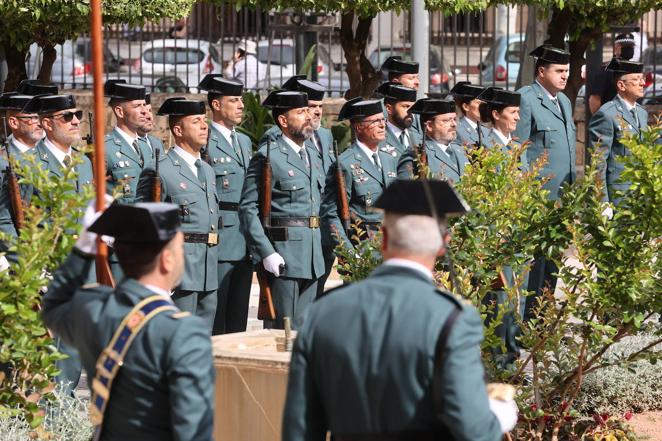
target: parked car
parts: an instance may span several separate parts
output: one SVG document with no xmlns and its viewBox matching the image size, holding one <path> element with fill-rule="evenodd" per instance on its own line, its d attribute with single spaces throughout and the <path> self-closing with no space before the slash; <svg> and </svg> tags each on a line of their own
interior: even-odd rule
<svg viewBox="0 0 662 441">
<path fill-rule="evenodd" d="M 429 61 L 429 92 L 436 93 L 449 92 L 449 83 L 454 74 L 450 69 L 450 65 L 442 56 L 440 49 L 435 46 L 430 46 Z M 411 60 L 411 47 L 407 45 L 403 46 L 382 46 L 375 49 L 368 58 L 369 61 L 376 70 L 379 70 L 386 59 L 391 56 L 400 56 L 406 60 Z M 383 71 L 383 80 L 388 81 L 388 73 Z"/>
<path fill-rule="evenodd" d="M 163 81 L 173 82 L 188 85 L 188 90 L 194 93 L 198 91 L 196 86 L 207 73 L 222 73 L 222 68 L 218 51 L 209 41 L 185 39 L 158 39 L 143 44 L 142 54 L 133 63 L 132 82 L 151 86 Z"/>
<path fill-rule="evenodd" d="M 643 63 L 643 72 L 646 83 L 645 87 L 649 87 L 654 83 L 662 83 L 662 46 L 658 47 L 650 46 L 642 54 L 641 62 Z"/>
<path fill-rule="evenodd" d="M 92 51 L 91 38 L 81 37 L 75 40 L 68 40 L 63 44 L 55 45 L 56 59 L 53 65 L 51 78 L 52 82 L 67 88 L 84 87 L 92 84 Z M 29 56 L 26 61 L 26 71 L 28 78 L 35 79 L 39 73 L 43 60 L 43 50 L 34 42 L 29 49 Z M 105 73 L 114 73 L 128 71 L 129 67 L 124 65 L 124 61 L 113 53 L 108 46 L 103 45 L 104 69 Z"/>
<path fill-rule="evenodd" d="M 522 46 L 524 42 L 524 34 L 518 33 L 499 37 L 491 47 L 483 60 L 478 66 L 480 71 L 481 84 L 486 85 L 513 88 L 515 87 L 520 67 L 521 56 L 527 56 L 528 54 L 522 52 Z"/>
</svg>

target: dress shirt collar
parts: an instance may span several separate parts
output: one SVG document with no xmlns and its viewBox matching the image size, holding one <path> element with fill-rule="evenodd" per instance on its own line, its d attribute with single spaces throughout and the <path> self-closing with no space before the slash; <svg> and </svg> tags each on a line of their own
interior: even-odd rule
<svg viewBox="0 0 662 441">
<path fill-rule="evenodd" d="M 171 302 L 172 302 L 171 295 L 172 297 L 172 292 L 166 290 L 157 286 L 149 284 L 144 284 L 140 283 L 143 287 L 150 291 L 154 293 L 162 296 Z"/>
<path fill-rule="evenodd" d="M 383 263 L 383 265 L 402 267 L 412 269 L 422 274 L 427 278 L 431 280 L 433 279 L 433 275 L 431 271 L 425 266 L 417 262 L 408 259 L 396 258 L 390 258 Z"/>
<path fill-rule="evenodd" d="M 558 93 L 557 95 L 553 95 L 537 80 L 534 81 L 539 85 L 550 100 L 552 100 L 558 98 Z"/>
<path fill-rule="evenodd" d="M 23 143 L 17 139 L 12 134 L 9 138 L 10 143 L 14 145 L 21 153 L 25 153 L 32 148 L 28 146 Z"/>
<path fill-rule="evenodd" d="M 449 147 L 447 144 L 444 144 L 436 140 L 432 139 L 430 139 L 437 147 L 441 148 L 441 150 L 446 154 Z"/>
<path fill-rule="evenodd" d="M 395 136 L 398 140 L 399 139 L 401 134 L 404 130 L 398 127 L 389 121 L 387 121 L 387 126 Z"/>
<path fill-rule="evenodd" d="M 213 121 L 211 123 L 214 128 L 223 136 L 230 146 L 232 146 L 232 135 L 234 131 L 234 129 L 229 129 L 223 125 Z"/>
<path fill-rule="evenodd" d="M 512 137 L 510 136 L 506 137 L 501 131 L 496 128 L 493 128 L 493 131 L 502 144 L 505 146 L 509 145 L 512 139 Z"/>
<path fill-rule="evenodd" d="M 631 104 L 618 94 L 617 95 L 617 96 L 619 99 L 621 101 L 628 111 L 630 111 L 637 106 L 635 105 L 637 104 L 633 105 Z"/>
<path fill-rule="evenodd" d="M 300 146 L 283 133 L 282 135 L 282 139 L 295 151 L 295 153 L 299 154 L 299 153 L 302 148 L 302 146 Z"/>
<path fill-rule="evenodd" d="M 477 122 L 472 121 L 471 119 L 465 116 L 464 115 L 462 119 L 474 130 L 477 130 L 478 126 Z"/>
<path fill-rule="evenodd" d="M 378 154 L 379 150 L 379 148 L 378 148 L 374 151 L 371 149 L 366 145 L 357 139 L 356 142 L 357 145 L 372 162 L 373 160 L 373 154 L 376 153 Z"/>
<path fill-rule="evenodd" d="M 191 170 L 197 178 L 197 168 L 195 164 L 196 160 L 200 159 L 200 155 L 199 153 L 195 156 L 177 145 L 176 144 L 173 148 L 176 153 L 184 160 L 187 165 Z"/>
<path fill-rule="evenodd" d="M 46 137 L 44 140 L 44 144 L 48 150 L 52 153 L 61 165 L 64 166 L 64 160 L 66 156 L 72 156 L 72 150 L 70 146 L 67 152 L 64 152 L 60 149 Z"/>
<path fill-rule="evenodd" d="M 128 144 L 129 145 L 133 147 L 133 143 L 138 139 L 138 136 L 134 137 L 130 135 L 118 127 L 115 127 L 114 131 L 115 130 Z"/>
</svg>

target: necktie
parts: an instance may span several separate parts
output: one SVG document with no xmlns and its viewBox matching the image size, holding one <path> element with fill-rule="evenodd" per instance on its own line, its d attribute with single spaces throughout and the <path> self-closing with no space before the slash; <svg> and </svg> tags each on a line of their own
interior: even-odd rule
<svg viewBox="0 0 662 441">
<path fill-rule="evenodd" d="M 639 129 L 640 128 L 639 123 L 640 125 L 636 109 L 636 107 L 635 107 L 630 110 L 630 111 L 634 119 L 636 126 L 635 124 L 635 128 Z"/>
<path fill-rule="evenodd" d="M 381 171 L 381 166 L 377 152 L 373 153 L 372 157 L 374 164 L 378 171 Z"/>
<path fill-rule="evenodd" d="M 142 152 L 138 143 L 138 142 L 137 138 L 132 144 L 132 146 L 139 158 L 141 167 L 143 166 L 144 162 L 144 160 Z"/>
<path fill-rule="evenodd" d="M 206 179 L 205 172 L 203 168 L 203 162 L 199 159 L 195 160 L 195 164 L 197 171 L 197 177 L 201 184 L 202 184 L 203 188 L 206 188 Z"/>
<path fill-rule="evenodd" d="M 142 138 L 141 138 L 149 148 L 152 154 L 152 157 L 154 157 L 154 149 L 150 142 L 148 137 L 146 136 Z"/>
<path fill-rule="evenodd" d="M 407 138 L 407 134 L 405 130 L 403 130 L 400 135 L 399 138 L 400 143 L 405 147 L 408 147 Z"/>
<path fill-rule="evenodd" d="M 313 142 L 319 154 L 320 153 L 321 155 L 322 151 L 322 145 L 321 141 L 317 132 L 315 131 L 313 135 Z"/>
<path fill-rule="evenodd" d="M 310 168 L 310 164 L 308 158 L 308 156 L 304 145 L 299 151 L 299 154 L 306 167 L 306 168 Z"/>
<path fill-rule="evenodd" d="M 231 136 L 231 140 L 233 149 L 239 160 L 243 162 L 242 159 L 241 152 L 240 152 L 237 140 L 235 131 L 233 130 L 232 129 Z"/>
<path fill-rule="evenodd" d="M 66 155 L 63 160 L 63 163 L 65 167 L 69 168 L 71 165 L 71 157 L 70 155 Z"/>
<path fill-rule="evenodd" d="M 565 115 L 561 107 L 557 97 L 552 97 L 554 98 L 551 98 L 552 103 L 554 104 L 559 111 L 564 120 L 565 120 Z"/>
<path fill-rule="evenodd" d="M 457 158 L 453 149 L 450 145 L 446 149 L 446 153 L 449 157 L 454 165 L 457 166 Z"/>
</svg>

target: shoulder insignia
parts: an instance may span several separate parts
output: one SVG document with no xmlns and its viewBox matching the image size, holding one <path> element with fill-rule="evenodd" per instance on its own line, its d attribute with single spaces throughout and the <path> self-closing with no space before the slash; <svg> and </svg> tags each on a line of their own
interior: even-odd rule
<svg viewBox="0 0 662 441">
<path fill-rule="evenodd" d="M 99 286 L 100 286 L 100 284 L 95 282 L 96 283 L 90 283 L 82 285 L 81 289 L 90 289 L 95 288 Z"/>
<path fill-rule="evenodd" d="M 178 311 L 180 312 L 176 312 L 170 315 L 170 317 L 176 319 L 180 319 L 191 315 L 191 313 L 187 311 Z"/>
<path fill-rule="evenodd" d="M 385 152 L 389 153 L 395 150 L 395 147 L 394 147 L 390 145 L 388 145 L 380 147 L 380 151 L 381 150 Z"/>
</svg>

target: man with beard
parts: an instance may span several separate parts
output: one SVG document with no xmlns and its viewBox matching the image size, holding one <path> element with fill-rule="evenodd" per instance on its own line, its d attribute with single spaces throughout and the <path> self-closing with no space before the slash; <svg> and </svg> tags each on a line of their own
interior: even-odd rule
<svg viewBox="0 0 662 441">
<path fill-rule="evenodd" d="M 382 110 L 382 100 L 363 100 L 359 97 L 345 103 L 339 113 L 338 120 L 349 119 L 357 139 L 340 156 L 336 165 L 341 170 L 345 183 L 345 188 L 352 224 L 359 220 L 358 231 L 346 232 L 339 217 L 337 206 L 338 192 L 336 181 L 336 171 L 333 166 L 327 175 L 327 188 L 322 209 L 323 222 L 330 231 L 335 245 L 341 244 L 348 249 L 353 249 L 357 238 L 372 238 L 379 231 L 383 217 L 381 212 L 374 210 L 374 203 L 384 190 L 397 176 L 396 170 L 398 153 L 391 147 L 384 145 L 386 123 Z"/>
<path fill-rule="evenodd" d="M 161 190 L 161 200 L 178 205 L 184 240 L 184 246 L 186 258 L 184 277 L 172 297 L 175 304 L 179 308 L 202 318 L 211 334 L 216 311 L 218 282 L 217 274 L 218 256 L 218 225 L 219 221 L 215 174 L 211 166 L 201 159 L 201 150 L 207 142 L 208 128 L 206 121 L 205 102 L 176 97 L 167 99 L 159 109 L 158 115 L 169 115 L 168 123 L 175 143 L 159 161 L 159 175 Z M 154 183 L 154 169 L 145 169 L 141 174 L 137 189 L 138 202 L 152 202 L 152 191 Z"/>
<path fill-rule="evenodd" d="M 408 111 L 416 100 L 416 90 L 411 88 L 399 85 L 394 83 L 386 82 L 381 85 L 376 91 L 379 95 L 383 97 L 387 115 L 386 142 L 387 146 L 394 148 L 399 157 L 409 148 L 420 144 L 421 140 L 417 132 L 410 130 L 413 122 L 413 116 Z"/>
<path fill-rule="evenodd" d="M 421 121 L 426 133 L 425 151 L 427 159 L 427 169 L 433 178 L 447 180 L 452 183 L 459 181 L 464 171 L 465 164 L 468 162 L 462 147 L 455 143 L 457 132 L 457 120 L 455 102 L 428 98 L 418 100 L 410 110 L 411 113 L 420 115 Z M 398 177 L 402 179 L 414 179 L 417 175 L 416 170 L 419 152 L 410 147 L 401 157 L 398 164 Z"/>
<path fill-rule="evenodd" d="M 335 154 L 333 150 L 333 136 L 330 130 L 321 126 L 321 120 L 323 113 L 323 101 L 325 93 L 325 89 L 321 84 L 308 80 L 305 75 L 294 75 L 283 84 L 283 90 L 298 91 L 307 93 L 312 127 L 314 131 L 312 136 L 306 141 L 307 147 L 318 155 L 322 163 L 325 176 L 335 161 Z M 332 270 L 335 259 L 334 246 L 329 233 L 322 224 L 322 246 L 325 264 L 325 273 L 319 278 L 317 289 L 320 295 L 324 290 L 324 286 Z M 265 132 L 260 144 L 265 144 L 267 137 L 274 141 L 283 133 L 277 125 L 276 125 Z"/>
<path fill-rule="evenodd" d="M 151 97 L 149 93 L 145 93 L 145 124 L 142 126 L 137 128 L 137 134 L 148 146 L 152 154 L 152 158 L 155 158 L 155 152 L 158 150 L 161 157 L 165 154 L 165 149 L 162 141 L 150 133 L 154 130 L 155 126 L 151 102 Z"/>
<path fill-rule="evenodd" d="M 90 414 L 96 431 L 93 438 L 107 441 L 144 440 L 212 441 L 214 374 L 210 341 L 205 325 L 201 320 L 177 309 L 170 297 L 172 290 L 178 285 L 184 270 L 184 236 L 180 230 L 179 206 L 169 204 L 140 204 L 135 205 L 115 204 L 106 209 L 96 221 L 93 205 L 88 206 L 83 222 L 83 230 L 70 255 L 56 272 L 43 301 L 43 320 L 46 325 L 79 350 L 87 372 L 93 395 L 90 404 Z M 85 276 L 94 263 L 97 234 L 112 236 L 126 278 L 115 289 L 97 284 L 85 285 Z"/>
<path fill-rule="evenodd" d="M 256 262 L 272 275 L 270 279 L 276 319 L 263 321 L 265 328 L 284 328 L 283 317 L 291 317 L 294 329 L 302 325 L 307 307 L 315 300 L 317 292 L 317 281 L 324 273 L 319 214 L 321 197 L 324 186 L 324 172 L 318 154 L 305 143 L 313 134 L 308 100 L 306 93 L 294 91 L 275 91 L 268 96 L 262 105 L 272 109 L 272 115 L 283 133 L 275 142 L 262 145 L 250 162 L 243 188 L 239 211 L 240 222 L 245 232 L 251 254 Z M 258 200 L 261 196 L 259 190 L 263 183 L 263 165 L 270 147 L 269 156 L 272 170 L 270 227 L 264 228 L 260 220 Z"/>
<path fill-rule="evenodd" d="M 88 186 L 92 185 L 93 177 L 92 165 L 87 156 L 75 150 L 71 146 L 81 142 L 80 123 L 84 113 L 77 108 L 74 97 L 70 95 L 51 95 L 34 98 L 28 105 L 26 112 L 39 114 L 41 124 L 45 133 L 45 138 L 30 152 L 35 155 L 37 164 L 54 176 L 63 178 L 65 168 L 75 167 L 76 177 L 73 186 L 77 193 L 83 193 Z M 69 394 L 73 392 L 79 381 L 81 370 L 80 359 L 75 349 L 65 344 L 60 338 L 55 338 L 58 351 L 70 357 L 55 363 L 60 371 L 56 381 L 64 383 Z M 90 272 L 85 275 L 87 281 L 94 273 Z M 41 191 L 37 187 L 36 192 Z"/>
<path fill-rule="evenodd" d="M 477 99 L 478 95 L 484 91 L 485 87 L 477 85 L 473 85 L 467 81 L 462 81 L 457 83 L 450 92 L 455 101 L 456 106 L 460 109 L 462 116 L 458 122 L 456 143 L 462 146 L 475 146 L 480 142 L 478 130 L 480 126 L 480 138 L 485 139 L 489 133 L 489 129 L 482 125 L 479 126 L 480 120 L 480 113 L 479 108 L 481 101 Z"/>
<path fill-rule="evenodd" d="M 558 200 L 563 184 L 574 182 L 576 174 L 576 131 L 572 116 L 572 109 L 570 101 L 561 91 L 565 88 L 568 77 L 570 53 L 546 44 L 529 53 L 536 58 L 534 83 L 517 90 L 521 94 L 520 109 L 520 118 L 513 136 L 523 143 L 531 141 L 526 151 L 528 164 L 534 164 L 544 154 L 547 159 L 540 172 L 542 176 L 549 179 L 543 187 L 549 191 L 549 199 Z M 529 276 L 528 290 L 536 294 L 526 297 L 524 320 L 532 319 L 532 311 L 544 289 L 548 288 L 553 292 L 556 286 L 556 265 L 542 256 L 537 256 Z"/>
<path fill-rule="evenodd" d="M 144 86 L 126 84 L 126 80 L 108 80 L 104 87 L 105 96 L 110 97 L 109 104 L 117 120 L 116 127 L 105 138 L 106 173 L 108 181 L 107 192 L 112 195 L 116 190 L 120 189 L 119 203 L 131 204 L 135 202 L 138 180 L 143 169 L 151 163 L 152 154 L 150 149 L 143 139 L 139 137 L 138 131 L 145 128 L 147 111 L 145 105 L 145 98 L 146 92 Z"/>
<path fill-rule="evenodd" d="M 388 72 L 388 81 L 392 83 L 396 83 L 413 89 L 418 91 L 420 84 L 419 67 L 419 63 L 414 61 L 404 61 L 401 56 L 392 56 L 387 58 L 381 66 L 381 70 Z M 410 129 L 414 132 L 422 139 L 423 132 L 419 117 L 414 116 Z"/>
<path fill-rule="evenodd" d="M 253 268 L 249 256 L 244 235 L 240 228 L 238 210 L 244 179 L 252 153 L 252 143 L 246 134 L 237 133 L 236 126 L 242 122 L 244 106 L 242 95 L 244 84 L 224 79 L 219 74 L 208 74 L 199 85 L 199 89 L 208 91 L 208 104 L 212 112 L 211 129 L 206 147 L 206 157 L 215 172 L 217 193 L 219 201 L 219 219 L 218 232 L 221 245 L 219 249 L 217 307 L 212 335 L 246 331 Z"/>
</svg>

